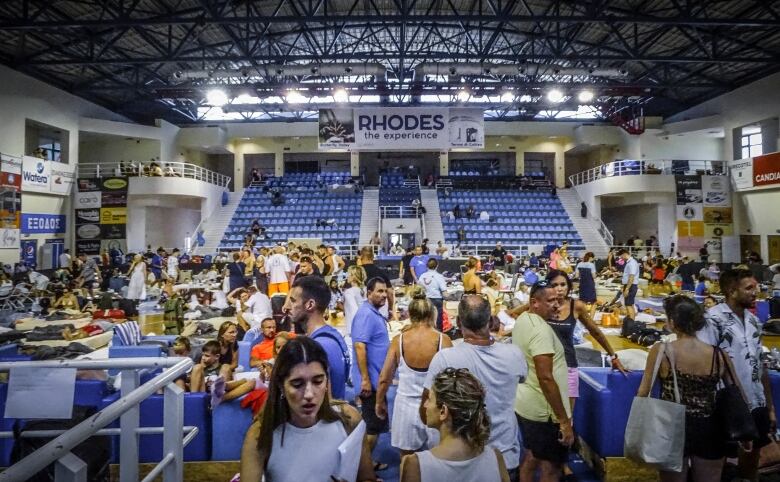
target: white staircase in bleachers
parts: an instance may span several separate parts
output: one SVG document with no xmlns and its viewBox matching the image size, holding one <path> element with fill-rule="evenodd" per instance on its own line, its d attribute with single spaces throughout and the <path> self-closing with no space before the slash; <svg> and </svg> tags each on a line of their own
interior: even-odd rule
<svg viewBox="0 0 780 482">
<path fill-rule="evenodd" d="M 221 206 L 213 212 L 211 216 L 202 224 L 201 228 L 204 232 L 204 236 L 205 242 L 204 246 L 199 246 L 194 249 L 193 254 L 203 255 L 216 253 L 226 229 L 230 222 L 243 196 L 245 190 L 241 189 L 234 192 L 229 193 L 229 200 L 228 204 Z"/>
<path fill-rule="evenodd" d="M 374 234 L 379 228 L 379 188 L 373 187 L 368 187 L 364 189 L 363 198 L 359 242 L 359 247 L 367 246 Z"/>
<path fill-rule="evenodd" d="M 581 213 L 581 201 L 574 189 L 569 188 L 567 189 L 557 189 L 557 195 L 562 205 L 571 219 L 572 223 L 582 239 L 587 251 L 592 251 L 597 258 L 606 259 L 609 248 L 603 237 L 599 233 L 599 221 L 592 218 L 591 213 L 588 213 L 588 218 L 582 218 Z"/>
<path fill-rule="evenodd" d="M 426 212 L 424 219 L 426 230 L 426 236 L 429 240 L 428 246 L 435 247 L 439 241 L 445 240 L 441 215 L 437 192 L 435 188 L 421 188 L 421 205 L 425 208 Z"/>
</svg>

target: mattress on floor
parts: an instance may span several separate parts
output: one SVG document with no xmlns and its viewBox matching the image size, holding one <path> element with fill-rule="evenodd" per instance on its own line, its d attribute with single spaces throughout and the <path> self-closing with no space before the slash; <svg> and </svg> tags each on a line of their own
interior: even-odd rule
<svg viewBox="0 0 780 482">
<path fill-rule="evenodd" d="M 24 318 L 16 321 L 16 330 L 25 332 L 30 331 L 37 327 L 56 326 L 72 324 L 77 329 L 87 325 L 92 321 L 92 317 L 88 316 L 74 319 L 49 320 L 38 318 Z"/>
<path fill-rule="evenodd" d="M 23 341 L 23 345 L 42 346 L 50 346 L 55 347 L 62 346 L 66 346 L 73 342 L 77 342 L 87 346 L 93 349 L 101 348 L 108 345 L 113 336 L 113 330 L 85 338 L 74 340 L 59 340 Z"/>
</svg>

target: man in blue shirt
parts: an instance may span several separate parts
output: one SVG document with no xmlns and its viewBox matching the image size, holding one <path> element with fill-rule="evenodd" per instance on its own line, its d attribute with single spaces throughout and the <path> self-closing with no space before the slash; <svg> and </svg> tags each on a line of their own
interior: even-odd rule
<svg viewBox="0 0 780 482">
<path fill-rule="evenodd" d="M 334 328 L 325 323 L 324 314 L 330 302 L 331 293 L 323 278 L 316 276 L 307 276 L 296 279 L 288 295 L 283 308 L 289 315 L 294 323 L 302 328 L 308 336 L 320 344 L 327 354 L 329 365 L 329 378 L 332 398 L 344 400 L 346 392 L 346 382 L 350 368 L 349 353 L 348 348 L 341 334 Z"/>
<path fill-rule="evenodd" d="M 443 295 L 446 290 L 446 281 L 444 277 L 436 271 L 438 264 L 437 259 L 429 259 L 427 263 L 428 270 L 419 277 L 418 284 L 424 288 L 426 293 L 426 297 L 430 300 L 437 310 L 437 329 L 442 332 L 443 308 Z"/>
<path fill-rule="evenodd" d="M 409 263 L 411 270 L 412 276 L 417 284 L 419 277 L 423 274 L 428 270 L 427 265 L 428 261 L 431 256 L 424 254 L 421 246 L 416 246 L 414 252 L 414 256 Z"/>
<path fill-rule="evenodd" d="M 627 314 L 631 319 L 636 319 L 635 298 L 638 288 L 639 274 L 639 262 L 625 249 L 621 249 L 617 254 L 625 261 L 625 265 L 622 278 L 622 291 Z"/>
<path fill-rule="evenodd" d="M 371 454 L 376 446 L 378 435 L 388 431 L 388 420 L 380 418 L 376 415 L 375 409 L 379 375 L 382 369 L 390 344 L 385 317 L 378 311 L 386 303 L 388 287 L 383 279 L 379 277 L 374 277 L 367 281 L 367 299 L 355 314 L 352 325 L 352 338 L 355 355 L 361 378 L 360 387 L 360 396 L 362 400 L 362 416 L 367 428 L 364 446 Z"/>
<path fill-rule="evenodd" d="M 164 248 L 159 247 L 156 254 L 152 257 L 150 269 L 154 275 L 157 282 L 161 282 L 160 281 L 162 277 L 162 272 L 163 258 L 165 254 Z"/>
</svg>

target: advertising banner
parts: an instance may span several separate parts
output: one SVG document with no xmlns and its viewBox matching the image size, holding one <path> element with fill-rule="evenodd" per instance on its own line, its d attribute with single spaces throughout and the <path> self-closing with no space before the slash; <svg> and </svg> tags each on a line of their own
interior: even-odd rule
<svg viewBox="0 0 780 482">
<path fill-rule="evenodd" d="M 729 169 L 733 186 L 736 191 L 753 188 L 753 165 L 752 158 L 736 160 L 729 161 Z"/>
<path fill-rule="evenodd" d="M 83 253 L 87 255 L 96 255 L 100 254 L 101 250 L 101 240 L 76 240 L 76 247 L 77 253 Z"/>
<path fill-rule="evenodd" d="M 100 183 L 100 179 L 88 178 L 79 178 L 77 181 L 78 191 L 81 192 L 100 191 L 101 189 Z"/>
<path fill-rule="evenodd" d="M 122 239 L 126 238 L 126 224 L 102 224 L 101 227 L 101 237 L 104 239 L 110 239 L 115 240 Z"/>
<path fill-rule="evenodd" d="M 704 207 L 704 222 L 714 224 L 729 223 L 733 223 L 733 219 L 732 208 L 716 208 Z"/>
<path fill-rule="evenodd" d="M 81 192 L 77 193 L 74 197 L 74 209 L 99 209 L 102 205 L 102 197 L 100 191 L 94 192 Z"/>
<path fill-rule="evenodd" d="M 76 232 L 76 239 L 84 239 L 88 240 L 101 238 L 101 228 L 99 224 L 86 224 L 77 227 Z"/>
<path fill-rule="evenodd" d="M 780 184 L 780 152 L 776 152 L 767 155 L 757 156 L 753 158 L 753 183 L 754 187 L 766 186 Z"/>
<path fill-rule="evenodd" d="M 731 187 L 727 176 L 702 176 L 703 205 L 706 207 L 731 207 Z"/>
<path fill-rule="evenodd" d="M 680 205 L 676 206 L 677 220 L 682 221 L 703 221 L 703 208 L 701 204 L 688 204 L 684 205 Z"/>
<path fill-rule="evenodd" d="M 16 175 L 21 177 L 22 165 L 22 158 L 17 156 L 13 156 L 4 154 L 0 154 L 0 171 Z"/>
<path fill-rule="evenodd" d="M 123 207 L 111 207 L 107 208 L 100 208 L 100 223 L 104 225 L 111 224 L 111 225 L 118 224 L 126 224 L 127 220 L 127 208 Z"/>
<path fill-rule="evenodd" d="M 708 223 L 703 226 L 705 230 L 704 234 L 706 238 L 710 239 L 719 238 L 725 235 L 733 235 L 733 225 L 725 223 L 717 224 Z"/>
<path fill-rule="evenodd" d="M 65 233 L 66 229 L 66 215 L 52 214 L 26 213 L 21 213 L 21 230 L 22 234 L 56 234 Z"/>
<path fill-rule="evenodd" d="M 51 162 L 34 157 L 28 156 L 24 156 L 22 164 L 22 191 L 27 192 L 50 193 L 51 166 Z"/>
<path fill-rule="evenodd" d="M 37 240 L 34 239 L 30 240 L 20 240 L 20 259 L 26 266 L 31 267 L 35 267 L 37 263 Z"/>
<path fill-rule="evenodd" d="M 20 249 L 20 230 L 16 229 L 0 228 L 0 249 L 9 249 L 11 248 L 16 249 Z"/>
<path fill-rule="evenodd" d="M 700 221 L 677 221 L 678 233 L 678 237 L 704 237 L 704 223 Z"/>
<path fill-rule="evenodd" d="M 482 110 L 475 108 L 454 108 L 378 107 L 376 108 L 355 108 L 321 109 L 319 113 L 319 149 L 378 149 L 391 150 L 395 149 L 440 150 L 456 147 L 484 148 L 484 123 Z"/>
<path fill-rule="evenodd" d="M 127 177 L 109 177 L 102 179 L 101 188 L 102 191 L 123 192 L 127 192 L 129 182 Z"/>
<path fill-rule="evenodd" d="M 50 187 L 50 192 L 53 194 L 66 196 L 71 194 L 76 180 L 75 170 L 76 166 L 57 162 L 51 162 L 50 165 L 51 176 Z"/>
<path fill-rule="evenodd" d="M 0 172 L 0 186 L 5 187 L 12 187 L 20 189 L 21 187 L 21 175 L 7 172 Z"/>
<path fill-rule="evenodd" d="M 123 207 L 127 205 L 127 192 L 110 192 L 102 191 L 101 196 L 101 207 Z"/>
<path fill-rule="evenodd" d="M 101 212 L 99 208 L 92 209 L 75 209 L 76 225 L 100 223 L 100 218 Z"/>
<path fill-rule="evenodd" d="M 700 176 L 675 176 L 677 203 L 677 205 L 694 204 L 702 203 L 702 181 Z"/>
<path fill-rule="evenodd" d="M 482 109 L 478 108 L 450 108 L 449 113 L 450 147 L 461 147 L 484 148 L 484 114 Z"/>
</svg>

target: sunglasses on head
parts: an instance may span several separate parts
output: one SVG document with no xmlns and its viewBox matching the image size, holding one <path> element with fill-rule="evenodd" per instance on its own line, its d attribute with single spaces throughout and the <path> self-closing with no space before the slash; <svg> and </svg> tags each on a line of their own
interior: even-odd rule
<svg viewBox="0 0 780 482">
<path fill-rule="evenodd" d="M 551 287 L 551 283 L 547 280 L 540 280 L 533 285 L 530 291 L 530 296 L 533 297 L 533 295 L 537 292 L 542 289 L 547 289 L 545 288 Z"/>
</svg>

